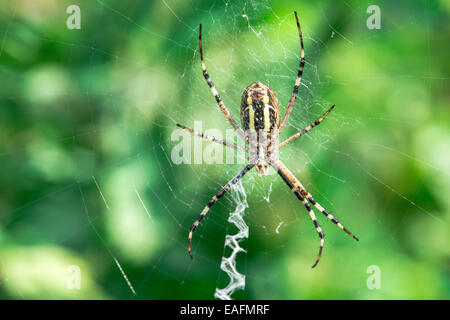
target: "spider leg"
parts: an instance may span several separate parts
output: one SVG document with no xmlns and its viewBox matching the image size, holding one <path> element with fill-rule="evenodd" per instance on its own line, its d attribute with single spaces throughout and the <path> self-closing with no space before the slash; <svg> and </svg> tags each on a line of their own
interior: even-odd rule
<svg viewBox="0 0 450 320">
<path fill-rule="evenodd" d="M 334 109 L 335 105 L 333 105 L 317 120 L 316 120 L 308 126 L 299 132 L 293 135 L 282 142 L 275 147 L 275 149 L 278 149 L 282 147 L 295 140 L 303 135 L 322 122 L 325 117 Z"/>
<path fill-rule="evenodd" d="M 191 133 L 204 139 L 218 143 L 231 148 L 238 149 L 245 152 L 248 152 L 248 148 L 245 148 L 240 146 L 233 143 L 227 142 L 228 141 L 218 139 L 212 136 L 208 136 L 200 132 L 195 131 L 180 124 L 175 124 L 179 127 L 190 132 Z"/>
<path fill-rule="evenodd" d="M 341 229 L 345 232 L 350 236 L 356 240 L 359 241 L 359 239 L 355 236 L 348 230 L 332 215 L 325 210 L 320 204 L 316 202 L 312 196 L 298 180 L 299 179 L 295 179 L 295 180 L 300 191 L 303 196 L 307 198 L 309 202 L 321 212 L 330 220 L 334 223 Z M 285 167 L 280 161 L 277 162 L 282 164 L 281 165 Z"/>
<path fill-rule="evenodd" d="M 357 241 L 359 241 L 359 239 L 354 235 L 339 222 L 337 218 L 336 218 L 328 212 L 318 203 L 315 200 L 312 196 L 298 180 L 291 174 L 295 180 L 296 183 L 298 188 L 303 196 L 308 199 L 309 202 L 321 212 L 330 220 L 334 223 L 342 230 Z M 284 164 L 280 161 L 278 159 L 277 164 L 277 165 L 281 165 L 283 167 L 288 171 Z"/>
<path fill-rule="evenodd" d="M 188 238 L 188 253 L 192 260 L 193 257 L 191 253 L 191 244 L 193 233 L 196 229 L 209 210 L 215 203 L 219 199 L 223 197 L 231 188 L 234 185 L 249 171 L 254 167 L 255 163 L 250 163 L 234 177 L 214 196 L 212 198 L 202 211 L 200 215 L 195 221 L 191 227 Z"/>
<path fill-rule="evenodd" d="M 320 204 L 316 202 L 309 192 L 300 184 L 302 191 L 303 195 L 307 198 L 309 202 L 321 212 L 330 220 L 335 224 L 342 230 L 357 241 L 359 241 L 359 239 L 348 230 L 339 222 L 337 218 L 336 218 L 325 210 Z"/>
<path fill-rule="evenodd" d="M 298 92 L 302 76 L 305 63 L 305 58 L 303 41 L 301 29 L 297 14 L 297 12 L 294 12 L 296 20 L 299 33 L 300 42 L 301 48 L 301 58 L 299 64 L 297 79 L 296 79 L 292 95 L 289 102 L 284 116 L 279 129 L 279 130 L 280 135 L 285 126 L 295 104 L 296 99 L 298 95 Z"/>
<path fill-rule="evenodd" d="M 298 181 L 295 177 L 289 170 L 282 162 L 278 160 L 274 163 L 272 163 L 272 167 L 274 168 L 291 190 L 296 196 L 304 205 L 307 210 L 312 221 L 320 238 L 320 244 L 318 256 L 315 262 L 312 267 L 312 268 L 316 267 L 320 260 L 322 254 L 324 243 L 324 238 L 325 236 L 317 219 L 312 209 L 307 200 L 306 200 L 299 187 L 300 185 Z"/>
<path fill-rule="evenodd" d="M 230 113 L 220 97 L 207 71 L 205 63 L 204 63 L 202 47 L 202 26 L 200 23 L 199 30 L 199 49 L 200 53 L 201 65 L 203 71 L 203 75 L 208 85 L 218 104 L 225 116 L 240 136 L 241 138 L 245 140 L 244 134 L 241 128 L 240 128 L 232 117 Z"/>
</svg>

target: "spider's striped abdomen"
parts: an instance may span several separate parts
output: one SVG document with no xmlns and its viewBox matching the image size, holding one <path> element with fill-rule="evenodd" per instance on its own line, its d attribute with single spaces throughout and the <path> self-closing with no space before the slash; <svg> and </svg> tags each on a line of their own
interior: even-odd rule
<svg viewBox="0 0 450 320">
<path fill-rule="evenodd" d="M 277 139 L 280 120 L 278 102 L 272 89 L 268 86 L 260 82 L 255 82 L 247 87 L 242 96 L 241 109 L 241 120 L 246 140 L 249 145 L 249 162 L 255 163 L 255 167 L 259 174 L 267 175 L 269 166 L 272 156 L 272 148 L 276 142 L 271 139 Z"/>
<path fill-rule="evenodd" d="M 272 89 L 268 86 L 260 82 L 255 82 L 247 87 L 243 93 L 241 105 L 241 120 L 244 131 L 251 132 L 262 130 L 267 132 L 271 132 L 273 128 L 278 128 L 280 119 L 278 103 L 277 99 Z"/>
</svg>

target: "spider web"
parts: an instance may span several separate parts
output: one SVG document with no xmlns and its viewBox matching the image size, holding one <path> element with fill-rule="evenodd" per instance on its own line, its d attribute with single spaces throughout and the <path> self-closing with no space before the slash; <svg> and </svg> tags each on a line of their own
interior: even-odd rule
<svg viewBox="0 0 450 320">
<path fill-rule="evenodd" d="M 449 258 L 449 252 L 433 234 L 447 234 L 449 205 L 448 128 L 438 122 L 432 125 L 432 98 L 446 86 L 449 78 L 433 62 L 432 33 L 441 27 L 431 22 L 439 5 L 422 0 L 396 15 L 389 15 L 390 4 L 381 0 L 383 28 L 373 32 L 365 27 L 369 2 L 344 1 L 288 5 L 262 0 L 196 2 L 155 1 L 77 1 L 82 13 L 82 30 L 68 31 L 63 23 L 69 1 L 30 1 L 4 2 L 0 8 L 0 71 L 8 80 L 0 90 L 3 144 L 0 157 L 6 172 L 17 172 L 17 176 L 6 174 L 2 184 L 0 237 L 4 245 L 0 252 L 0 293 L 7 298 L 123 298 L 127 299 L 234 298 L 264 299 L 323 298 L 399 298 L 420 297 L 414 285 L 403 287 L 414 274 L 428 284 L 440 275 L 439 262 Z M 192 128 L 195 121 L 201 121 L 203 131 L 220 137 L 229 127 L 201 75 L 198 47 L 198 23 L 202 22 L 205 62 L 215 86 L 238 123 L 240 98 L 245 87 L 256 80 L 266 83 L 276 92 L 282 115 L 293 91 L 300 51 L 293 10 L 299 11 L 305 43 L 306 65 L 298 99 L 283 137 L 296 133 L 322 115 L 334 102 L 338 106 L 318 128 L 280 150 L 280 157 L 319 202 L 362 240 L 358 245 L 317 213 L 326 235 L 324 256 L 317 269 L 311 270 L 320 241 L 302 205 L 272 170 L 267 177 L 258 178 L 253 170 L 212 208 L 193 236 L 193 261 L 187 256 L 187 236 L 192 223 L 214 194 L 244 167 L 245 157 L 238 153 L 234 163 L 193 163 L 176 165 L 170 156 L 177 142 L 170 139 L 177 122 Z M 418 71 L 405 64 L 384 72 L 374 57 L 364 65 L 357 56 L 377 49 L 381 42 L 416 33 L 420 50 L 408 54 L 426 60 Z M 379 292 L 366 289 L 367 266 L 379 265 L 392 287 Z M 404 88 L 377 102 L 400 106 L 391 109 L 367 101 L 387 88 L 388 84 L 402 83 Z M 67 266 L 80 266 L 82 290 L 67 290 Z M 448 296 L 447 288 L 429 284 L 424 297 Z M 406 115 L 404 99 L 412 93 L 417 102 Z M 386 54 L 382 60 L 392 67 L 398 58 Z M 424 231 L 424 243 L 418 245 L 413 234 Z M 195 138 L 205 152 L 212 143 Z M 410 166 L 417 172 L 409 179 L 403 168 Z M 398 275 L 398 264 L 411 271 Z M 51 52 L 45 59 L 32 52 Z M 234 251 L 226 245 L 240 239 Z M 444 121 L 449 113 L 436 108 Z M 238 229 L 229 221 L 239 216 Z M 403 138 L 417 132 L 411 141 Z M 422 262 L 430 257 L 434 264 Z"/>
</svg>

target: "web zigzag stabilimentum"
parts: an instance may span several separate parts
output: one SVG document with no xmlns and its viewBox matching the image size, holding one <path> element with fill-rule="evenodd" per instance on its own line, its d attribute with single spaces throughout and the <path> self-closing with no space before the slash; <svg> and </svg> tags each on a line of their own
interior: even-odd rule
<svg viewBox="0 0 450 320">
<path fill-rule="evenodd" d="M 245 275 L 239 273 L 236 267 L 236 257 L 239 252 L 246 252 L 239 244 L 243 239 L 247 239 L 249 234 L 249 229 L 243 218 L 244 213 L 246 208 L 248 208 L 247 197 L 243 186 L 241 182 L 240 182 L 233 186 L 230 193 L 233 200 L 236 204 L 236 209 L 229 214 L 228 222 L 233 223 L 238 228 L 238 232 L 233 235 L 226 234 L 225 247 L 232 248 L 232 252 L 229 257 L 222 256 L 221 269 L 229 275 L 230 281 L 226 287 L 222 289 L 216 288 L 214 295 L 214 297 L 222 300 L 232 300 L 231 295 L 237 290 L 243 290 L 245 287 Z"/>
</svg>

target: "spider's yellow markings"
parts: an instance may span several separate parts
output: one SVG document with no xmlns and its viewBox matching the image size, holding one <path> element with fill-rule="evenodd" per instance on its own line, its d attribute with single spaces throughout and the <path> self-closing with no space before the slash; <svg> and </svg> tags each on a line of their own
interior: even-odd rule
<svg viewBox="0 0 450 320">
<path fill-rule="evenodd" d="M 263 100 L 262 100 L 264 104 L 263 117 L 264 115 L 264 129 L 267 133 L 268 132 L 270 131 L 270 118 L 269 107 L 270 109 L 269 101 L 269 97 L 267 93 L 267 90 L 262 91 L 264 92 Z"/>
<path fill-rule="evenodd" d="M 250 131 L 255 131 L 255 116 L 254 112 L 253 105 L 250 104 L 249 107 L 249 127 Z"/>
</svg>

